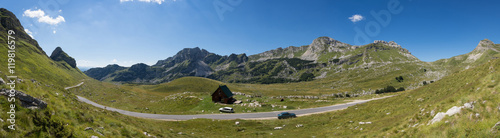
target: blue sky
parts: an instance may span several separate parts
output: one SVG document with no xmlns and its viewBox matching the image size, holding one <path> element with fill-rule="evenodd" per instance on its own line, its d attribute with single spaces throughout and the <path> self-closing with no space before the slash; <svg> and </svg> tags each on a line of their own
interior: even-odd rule
<svg viewBox="0 0 500 138">
<path fill-rule="evenodd" d="M 317 37 L 328 36 L 340 41 L 354 45 L 367 44 L 377 40 L 395 41 L 423 61 L 432 61 L 471 52 L 480 40 L 487 38 L 500 44 L 500 17 L 499 2 L 493 0 L 483 1 L 457 0 L 452 1 L 420 0 L 266 0 L 105 0 L 23 0 L 17 1 L 5 0 L 0 2 L 0 7 L 6 8 L 16 14 L 25 28 L 29 30 L 45 51 L 50 54 L 55 47 L 59 46 L 77 61 L 78 66 L 102 67 L 112 63 L 127 66 L 137 63 L 155 64 L 159 60 L 174 56 L 180 49 L 198 47 L 222 55 L 246 53 L 250 55 L 281 47 L 308 45 Z M 390 20 L 384 16 L 374 16 L 372 12 L 382 15 L 390 15 Z M 364 34 L 363 40 L 359 38 L 360 34 Z"/>
</svg>

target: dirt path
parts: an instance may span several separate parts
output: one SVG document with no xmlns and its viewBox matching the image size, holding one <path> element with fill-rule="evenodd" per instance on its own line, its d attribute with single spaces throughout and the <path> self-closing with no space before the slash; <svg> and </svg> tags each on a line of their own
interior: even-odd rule
<svg viewBox="0 0 500 138">
<path fill-rule="evenodd" d="M 66 87 L 65 90 L 67 90 L 73 88 L 79 87 L 85 83 L 83 82 L 80 83 L 74 86 Z"/>
</svg>

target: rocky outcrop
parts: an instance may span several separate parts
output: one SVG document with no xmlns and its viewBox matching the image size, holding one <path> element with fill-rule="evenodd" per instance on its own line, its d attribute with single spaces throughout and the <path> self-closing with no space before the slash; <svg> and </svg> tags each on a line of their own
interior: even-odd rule
<svg viewBox="0 0 500 138">
<path fill-rule="evenodd" d="M 391 47 L 401 48 L 402 47 L 395 42 L 393 41 L 388 42 L 381 40 L 376 40 L 372 43 L 376 44 L 380 44 L 378 43 L 387 45 Z"/>
<path fill-rule="evenodd" d="M 320 37 L 316 39 L 309 45 L 309 47 L 308 48 L 300 58 L 304 60 L 312 60 L 317 61 L 321 54 L 323 54 L 333 52 L 343 52 L 351 50 L 358 48 L 357 46 L 352 46 L 329 37 Z"/>
<path fill-rule="evenodd" d="M 15 98 L 19 100 L 20 101 L 22 106 L 26 108 L 35 109 L 43 109 L 47 107 L 47 103 L 39 99 L 33 97 L 20 91 L 15 90 Z M 6 89 L 1 89 L 0 91 L 0 95 L 8 96 L 10 94 L 10 90 Z"/>
<path fill-rule="evenodd" d="M 72 68 L 76 68 L 76 60 L 68 55 L 68 54 L 63 51 L 61 47 L 57 47 L 52 53 L 50 57 L 52 60 L 57 61 L 63 61 L 69 64 Z"/>
<path fill-rule="evenodd" d="M 488 50 L 492 50 L 498 52 L 500 52 L 499 50 L 500 50 L 500 49 L 497 49 L 498 48 L 494 46 L 496 46 L 493 42 L 488 39 L 483 39 L 485 40 L 481 40 L 477 46 L 473 51 L 474 52 L 484 52 Z"/>
</svg>

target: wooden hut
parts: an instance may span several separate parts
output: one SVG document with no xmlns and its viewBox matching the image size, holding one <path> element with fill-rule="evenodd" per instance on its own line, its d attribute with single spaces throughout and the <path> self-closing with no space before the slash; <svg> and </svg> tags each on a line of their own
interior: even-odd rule
<svg viewBox="0 0 500 138">
<path fill-rule="evenodd" d="M 218 102 L 227 104 L 231 104 L 235 102 L 237 100 L 233 98 L 233 94 L 226 85 L 219 85 L 219 87 L 214 92 L 211 96 L 212 96 L 212 101 L 214 102 Z"/>
</svg>

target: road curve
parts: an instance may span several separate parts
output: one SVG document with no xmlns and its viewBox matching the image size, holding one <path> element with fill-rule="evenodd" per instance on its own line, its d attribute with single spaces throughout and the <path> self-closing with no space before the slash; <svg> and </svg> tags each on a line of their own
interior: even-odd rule
<svg viewBox="0 0 500 138">
<path fill-rule="evenodd" d="M 83 97 L 77 95 L 78 100 L 97 107 L 111 111 L 115 111 L 122 114 L 136 117 L 153 119 L 166 120 L 187 120 L 199 118 L 216 119 L 226 120 L 235 119 L 250 119 L 248 120 L 256 119 L 254 120 L 261 119 L 276 119 L 278 114 L 285 111 L 264 112 L 254 113 L 244 113 L 222 114 L 208 114 L 186 115 L 177 115 L 155 114 L 134 112 L 108 107 L 98 104 Z M 359 100 L 347 103 L 334 105 L 323 107 L 303 109 L 293 110 L 286 110 L 287 112 L 291 112 L 296 114 L 297 116 L 301 116 L 332 111 L 344 109 L 350 106 L 367 102 L 373 100 L 377 100 L 386 98 L 394 96 L 393 94 L 392 96 L 388 96 L 377 98 L 370 99 L 366 100 Z"/>
</svg>

